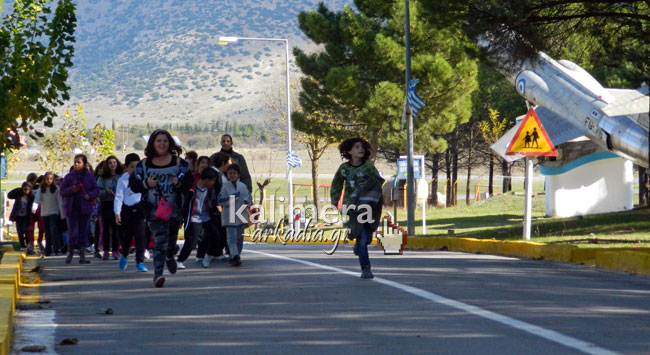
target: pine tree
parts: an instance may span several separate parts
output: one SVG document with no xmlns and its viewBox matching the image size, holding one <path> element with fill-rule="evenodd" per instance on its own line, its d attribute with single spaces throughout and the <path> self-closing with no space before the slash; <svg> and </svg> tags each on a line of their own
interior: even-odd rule
<svg viewBox="0 0 650 355">
<path fill-rule="evenodd" d="M 297 64 L 306 76 L 301 82 L 303 90 L 300 96 L 301 105 L 305 113 L 324 111 L 332 112 L 331 120 L 323 123 L 324 129 L 337 129 L 339 134 L 362 135 L 370 142 L 374 152 L 382 145 L 405 150 L 406 136 L 399 126 L 405 99 L 404 80 L 405 60 L 404 39 L 404 1 L 356 0 L 358 12 L 348 7 L 337 13 L 330 11 L 322 3 L 317 10 L 299 14 L 299 25 L 304 34 L 325 49 L 321 52 L 309 54 L 294 48 Z M 468 41 L 457 27 L 437 28 L 421 16 L 420 1 L 411 1 L 411 35 L 412 77 L 420 80 L 416 90 L 428 105 L 418 113 L 415 123 L 415 149 L 431 152 L 444 151 L 446 143 L 437 135 L 452 131 L 456 125 L 467 120 L 471 113 L 471 93 L 476 87 L 476 64 L 465 52 Z"/>
</svg>

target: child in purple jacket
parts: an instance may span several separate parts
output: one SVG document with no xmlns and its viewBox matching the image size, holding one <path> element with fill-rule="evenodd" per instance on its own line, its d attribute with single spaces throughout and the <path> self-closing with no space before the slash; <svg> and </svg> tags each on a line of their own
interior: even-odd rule
<svg viewBox="0 0 650 355">
<path fill-rule="evenodd" d="M 73 168 L 65 177 L 60 188 L 63 204 L 64 213 L 67 219 L 68 231 L 68 255 L 65 260 L 66 263 L 70 263 L 73 257 L 75 247 L 79 249 L 80 261 L 81 264 L 87 264 L 91 262 L 85 258 L 85 252 L 88 245 L 88 236 L 90 217 L 93 207 L 99 194 L 99 189 L 93 174 L 88 171 L 87 167 L 88 163 L 85 155 L 81 154 L 75 156 Z"/>
</svg>

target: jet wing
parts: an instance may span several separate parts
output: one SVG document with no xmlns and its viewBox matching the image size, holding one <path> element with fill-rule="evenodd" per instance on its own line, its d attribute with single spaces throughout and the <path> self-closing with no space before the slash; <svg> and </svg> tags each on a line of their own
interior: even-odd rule
<svg viewBox="0 0 650 355">
<path fill-rule="evenodd" d="M 602 108 L 602 111 L 610 117 L 617 116 L 631 115 L 647 113 L 649 109 L 649 87 L 644 83 L 640 88 L 635 90 L 623 89 L 607 89 L 608 93 L 615 97 L 615 100 Z"/>
<path fill-rule="evenodd" d="M 508 162 L 513 162 L 520 159 L 525 156 L 519 155 L 506 155 L 506 151 L 508 146 L 512 140 L 522 122 L 521 119 L 515 123 L 517 124 L 509 130 L 490 147 L 494 151 L 505 160 Z"/>
<path fill-rule="evenodd" d="M 559 115 L 547 108 L 542 106 L 536 106 L 534 109 L 544 129 L 547 133 L 552 143 L 556 146 L 579 137 L 584 136 L 584 133 L 573 126 L 570 122 L 570 120 Z"/>
<path fill-rule="evenodd" d="M 534 109 L 543 127 L 554 146 L 556 146 L 584 135 L 584 133 L 580 131 L 570 124 L 568 119 L 561 117 L 550 110 L 542 106 L 537 106 Z M 516 125 L 503 135 L 498 141 L 491 145 L 491 149 L 500 155 L 504 159 L 509 162 L 515 161 L 523 157 L 518 155 L 505 155 L 507 147 L 512 140 L 518 129 L 522 121 L 520 119 Z"/>
</svg>

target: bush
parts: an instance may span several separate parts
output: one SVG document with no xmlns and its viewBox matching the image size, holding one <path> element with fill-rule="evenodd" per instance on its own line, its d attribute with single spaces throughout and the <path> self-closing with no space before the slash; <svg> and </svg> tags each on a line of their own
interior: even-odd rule
<svg viewBox="0 0 650 355">
<path fill-rule="evenodd" d="M 133 148 L 136 150 L 144 150 L 145 146 L 143 140 L 138 138 L 138 139 L 135 140 L 133 144 Z"/>
</svg>

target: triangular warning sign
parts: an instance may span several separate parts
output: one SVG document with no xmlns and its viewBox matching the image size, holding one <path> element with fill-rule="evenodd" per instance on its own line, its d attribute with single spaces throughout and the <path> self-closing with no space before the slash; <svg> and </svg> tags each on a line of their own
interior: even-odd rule
<svg viewBox="0 0 650 355">
<path fill-rule="evenodd" d="M 542 156 L 558 156 L 554 146 L 543 127 L 533 108 L 530 108 L 520 126 L 506 150 L 506 155 Z"/>
</svg>

